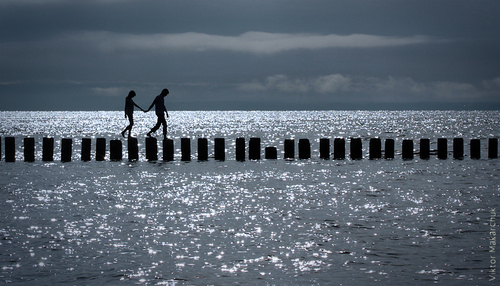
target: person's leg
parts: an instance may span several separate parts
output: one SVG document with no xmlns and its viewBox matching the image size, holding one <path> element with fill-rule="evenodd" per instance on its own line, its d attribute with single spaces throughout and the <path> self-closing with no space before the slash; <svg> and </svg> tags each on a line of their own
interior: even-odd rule
<svg viewBox="0 0 500 286">
<path fill-rule="evenodd" d="M 156 125 L 150 130 L 151 131 L 147 133 L 147 137 L 148 135 L 150 138 L 151 134 L 152 133 L 153 133 L 157 131 L 161 125 L 162 123 L 160 116 L 158 116 Z"/>
<path fill-rule="evenodd" d="M 163 126 L 163 137 L 166 138 L 167 132 L 167 125 L 165 117 L 163 115 L 162 122 L 161 122 Z"/>
<path fill-rule="evenodd" d="M 129 136 L 127 137 L 132 137 L 131 134 L 131 133 L 134 123 L 133 115 L 132 114 L 128 116 L 129 120 L 129 126 L 127 127 L 129 131 Z"/>
</svg>

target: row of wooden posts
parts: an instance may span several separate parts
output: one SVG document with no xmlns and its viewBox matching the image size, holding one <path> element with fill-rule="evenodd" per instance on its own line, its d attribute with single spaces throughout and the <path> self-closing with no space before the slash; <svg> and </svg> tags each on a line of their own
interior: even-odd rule
<svg viewBox="0 0 500 286">
<path fill-rule="evenodd" d="M 431 150 L 430 139 L 420 139 L 420 150 L 415 153 L 413 140 L 403 140 L 401 156 L 405 160 L 412 160 L 417 153 L 421 159 L 429 159 L 431 155 L 436 155 L 440 159 L 448 159 L 448 142 L 446 138 L 438 138 L 437 143 L 437 150 Z M 382 140 L 378 138 L 371 138 L 369 142 L 369 159 L 393 159 L 395 155 L 395 139 L 385 139 L 385 149 L 382 151 Z M 114 161 L 123 161 L 122 140 L 109 140 L 109 160 Z M 261 138 L 250 138 L 248 144 L 248 160 L 261 160 Z M 158 161 L 158 144 L 156 138 L 145 138 L 146 160 L 151 161 Z M 346 140 L 342 138 L 335 138 L 333 142 L 333 160 L 341 160 L 346 158 Z M 42 161 L 54 161 L 54 138 L 43 138 L 42 153 Z M 362 143 L 362 138 L 350 138 L 350 159 L 357 160 L 363 158 Z M 72 160 L 73 139 L 63 138 L 61 142 L 61 162 L 68 162 Z M 24 161 L 31 162 L 35 161 L 35 138 L 24 138 Z M 214 159 L 223 162 L 226 158 L 225 138 L 214 138 Z M 14 137 L 5 137 L 5 162 L 15 162 L 15 154 L 16 146 Z M 309 139 L 298 139 L 298 159 L 311 159 L 311 145 Z M 106 138 L 96 138 L 95 143 L 95 161 L 104 161 L 106 156 Z M 139 160 L 139 151 L 137 138 L 129 138 L 127 142 L 128 158 L 131 161 Z M 330 139 L 323 138 L 319 140 L 319 159 L 331 159 L 331 148 Z M 163 161 L 174 161 L 174 141 L 166 138 L 163 142 Z M 198 138 L 198 161 L 205 161 L 209 159 L 208 142 L 207 138 Z M 464 138 L 453 138 L 453 159 L 464 159 Z M 246 138 L 236 138 L 236 161 L 246 161 Z M 181 138 L 181 161 L 188 161 L 192 159 L 190 138 Z M 91 161 L 91 138 L 83 138 L 81 146 L 81 161 Z M 295 159 L 295 139 L 284 139 L 284 159 Z M 481 159 L 481 144 L 480 139 L 470 139 L 470 159 Z M 498 158 L 498 138 L 488 138 L 488 159 Z M 264 147 L 264 159 L 277 159 L 278 155 L 276 147 Z"/>
</svg>

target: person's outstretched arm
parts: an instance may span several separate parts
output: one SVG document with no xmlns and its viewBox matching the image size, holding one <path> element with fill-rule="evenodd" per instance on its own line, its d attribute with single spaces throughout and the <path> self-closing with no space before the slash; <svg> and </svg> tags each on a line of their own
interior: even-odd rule
<svg viewBox="0 0 500 286">
<path fill-rule="evenodd" d="M 155 104 L 155 102 L 154 100 L 150 107 L 146 110 L 143 112 L 147 112 L 151 110 Z"/>
<path fill-rule="evenodd" d="M 133 103 L 134 105 L 142 111 L 146 111 L 143 109 L 134 102 Z"/>
</svg>

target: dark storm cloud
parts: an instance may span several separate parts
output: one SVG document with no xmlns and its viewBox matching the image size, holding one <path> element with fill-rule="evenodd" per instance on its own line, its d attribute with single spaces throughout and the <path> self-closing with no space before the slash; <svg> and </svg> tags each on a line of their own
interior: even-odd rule
<svg viewBox="0 0 500 286">
<path fill-rule="evenodd" d="M 381 104 L 399 102 L 402 108 L 410 108 L 412 103 L 437 103 L 432 108 L 447 108 L 443 103 L 468 104 L 490 102 L 489 108 L 500 108 L 500 53 L 499 21 L 500 5 L 498 1 L 322 1 L 318 0 L 242 1 L 148 1 L 114 0 L 66 1 L 60 0 L 0 0 L 0 94 L 3 102 L 2 109 L 122 109 L 115 97 L 124 97 L 129 89 L 134 89 L 141 95 L 153 96 L 166 86 L 172 89 L 171 105 L 181 109 L 281 108 L 338 108 L 342 102 L 351 108 L 366 108 L 360 102 Z"/>
</svg>

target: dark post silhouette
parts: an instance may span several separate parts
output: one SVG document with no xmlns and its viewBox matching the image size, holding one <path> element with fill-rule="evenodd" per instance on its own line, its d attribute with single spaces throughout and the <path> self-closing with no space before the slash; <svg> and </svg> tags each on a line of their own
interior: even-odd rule
<svg viewBox="0 0 500 286">
<path fill-rule="evenodd" d="M 174 161 L 174 141 L 171 139 L 164 139 L 163 142 L 163 160 L 166 161 Z"/>
<path fill-rule="evenodd" d="M 154 161 L 158 160 L 158 153 L 157 140 L 156 138 L 148 137 L 146 139 L 146 159 L 149 161 Z"/>
<path fill-rule="evenodd" d="M 105 160 L 106 150 L 106 139 L 104 138 L 97 138 L 96 141 L 96 161 L 103 161 Z"/>
<path fill-rule="evenodd" d="M 458 160 L 462 160 L 464 157 L 464 142 L 463 138 L 454 138 L 453 141 L 453 158 Z"/>
<path fill-rule="evenodd" d="M 362 142 L 361 138 L 351 138 L 350 150 L 351 152 L 351 159 L 353 160 L 357 160 L 362 159 Z"/>
<path fill-rule="evenodd" d="M 330 139 L 326 138 L 321 138 L 319 144 L 320 158 L 328 160 L 330 157 Z"/>
<path fill-rule="evenodd" d="M 91 139 L 89 138 L 82 138 L 81 153 L 81 160 L 84 161 L 90 161 L 91 159 Z"/>
<path fill-rule="evenodd" d="M 208 142 L 207 138 L 198 138 L 198 161 L 207 161 L 208 159 Z"/>
<path fill-rule="evenodd" d="M 277 151 L 276 147 L 266 147 L 265 150 L 265 159 L 277 159 Z"/>
<path fill-rule="evenodd" d="M 480 159 L 481 157 L 481 146 L 480 139 L 471 139 L 470 144 L 470 155 L 471 159 Z"/>
<path fill-rule="evenodd" d="M 437 153 L 438 151 L 438 159 L 447 159 L 447 139 L 445 138 L 439 138 L 437 142 L 438 146 Z"/>
<path fill-rule="evenodd" d="M 261 139 L 259 138 L 250 138 L 249 143 L 249 160 L 260 160 L 261 158 Z"/>
<path fill-rule="evenodd" d="M 2 141 L 0 136 L 0 162 L 2 159 Z"/>
<path fill-rule="evenodd" d="M 111 140 L 110 143 L 110 160 L 113 161 L 121 161 L 123 156 L 122 153 L 122 144 L 121 140 Z"/>
<path fill-rule="evenodd" d="M 284 158 L 287 159 L 294 159 L 295 153 L 295 143 L 294 139 L 285 139 L 284 144 Z"/>
<path fill-rule="evenodd" d="M 488 145 L 488 158 L 490 159 L 494 159 L 498 158 L 498 139 L 496 138 L 489 138 Z"/>
<path fill-rule="evenodd" d="M 181 160 L 184 161 L 191 161 L 191 142 L 190 138 L 181 138 Z"/>
<path fill-rule="evenodd" d="M 42 160 L 45 161 L 52 161 L 54 160 L 53 156 L 54 146 L 54 138 L 49 138 L 45 137 L 44 139 L 43 137 L 42 156 Z"/>
<path fill-rule="evenodd" d="M 345 139 L 343 138 L 335 138 L 334 141 L 334 159 L 337 160 L 344 160 L 345 158 Z"/>
<path fill-rule="evenodd" d="M 15 137 L 6 137 L 5 140 L 5 161 L 8 162 L 15 162 Z"/>
<path fill-rule="evenodd" d="M 236 138 L 236 148 L 235 146 L 236 152 L 236 160 L 239 161 L 245 161 L 245 139 L 243 138 Z"/>
<path fill-rule="evenodd" d="M 412 160 L 414 157 L 414 147 L 413 140 L 408 139 L 404 139 L 402 143 L 402 159 L 405 160 Z"/>
<path fill-rule="evenodd" d="M 381 154 L 381 139 L 379 138 L 372 138 L 370 139 L 369 148 L 369 159 L 371 160 L 375 159 L 379 159 L 382 157 Z"/>
<path fill-rule="evenodd" d="M 309 139 L 299 139 L 298 147 L 299 149 L 299 159 L 310 159 L 311 157 L 311 152 Z"/>
<path fill-rule="evenodd" d="M 424 160 L 428 160 L 430 157 L 430 139 L 420 139 L 420 159 Z"/>
<path fill-rule="evenodd" d="M 24 138 L 24 161 L 27 162 L 34 162 L 35 160 L 35 139 L 33 138 Z"/>
<path fill-rule="evenodd" d="M 71 162 L 72 152 L 72 139 L 68 138 L 65 138 L 61 139 L 61 161 L 64 162 Z"/>
<path fill-rule="evenodd" d="M 385 155 L 385 159 L 394 159 L 395 142 L 394 139 L 386 139 L 385 142 L 385 152 L 384 150 Z"/>
<path fill-rule="evenodd" d="M 220 161 L 225 161 L 225 139 L 223 138 L 215 138 L 214 141 L 214 154 L 215 160 Z"/>
<path fill-rule="evenodd" d="M 127 145 L 128 153 L 128 157 L 129 161 L 136 161 L 139 159 L 138 148 L 138 142 L 137 138 L 133 137 L 128 137 Z"/>
</svg>

